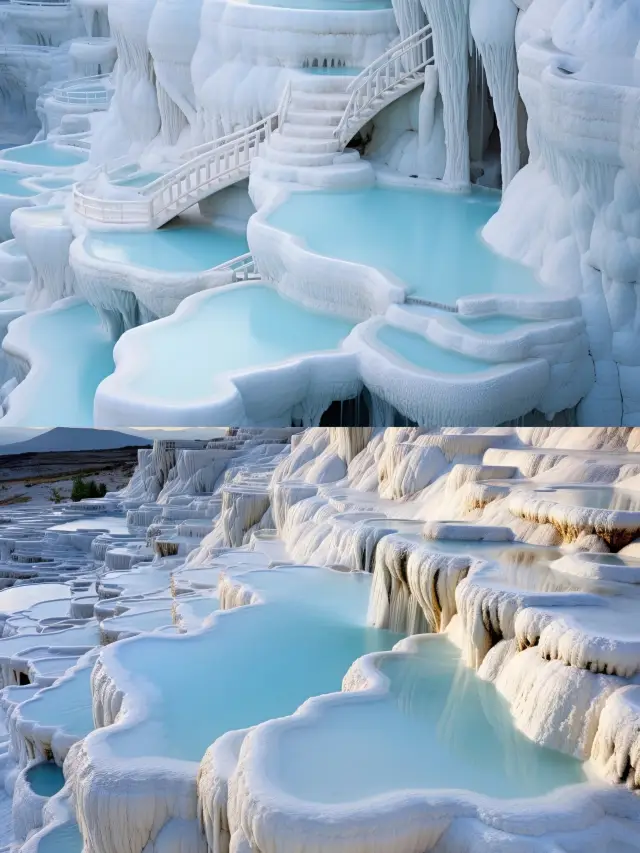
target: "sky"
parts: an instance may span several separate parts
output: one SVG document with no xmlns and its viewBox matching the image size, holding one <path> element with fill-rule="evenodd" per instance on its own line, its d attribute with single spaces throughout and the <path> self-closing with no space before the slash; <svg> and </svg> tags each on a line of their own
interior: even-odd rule
<svg viewBox="0 0 640 853">
<path fill-rule="evenodd" d="M 49 430 L 20 428 L 0 428 L 0 455 L 11 455 L 21 453 L 84 450 L 95 450 L 131 446 L 146 446 L 155 438 L 176 439 L 199 439 L 206 440 L 224 435 L 225 430 L 220 428 L 208 428 L 166 429 L 153 428 L 131 429 L 126 432 L 119 432 L 107 430 L 59 428 Z"/>
</svg>

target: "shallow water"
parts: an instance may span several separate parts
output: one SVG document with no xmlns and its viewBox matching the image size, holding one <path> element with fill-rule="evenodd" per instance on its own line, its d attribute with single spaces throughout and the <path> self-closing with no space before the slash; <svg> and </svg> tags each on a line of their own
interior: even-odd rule
<svg viewBox="0 0 640 853">
<path fill-rule="evenodd" d="M 22 704 L 20 712 L 21 720 L 46 728 L 60 728 L 72 736 L 83 737 L 94 729 L 91 692 L 91 666 L 85 666 L 63 681 L 57 682 L 55 686 L 43 690 L 31 699 Z"/>
<path fill-rule="evenodd" d="M 70 167 L 85 162 L 88 154 L 80 149 L 71 151 L 67 148 L 59 148 L 48 142 L 44 141 L 8 149 L 3 152 L 3 159 L 26 164 L 41 165 L 56 167 Z"/>
<path fill-rule="evenodd" d="M 106 530 L 111 533 L 116 532 L 127 533 L 128 530 L 125 518 L 120 516 L 107 516 L 94 516 L 87 518 L 80 519 L 56 525 L 48 529 L 55 531 L 70 531 L 93 530 Z"/>
<path fill-rule="evenodd" d="M 332 316 L 317 314 L 281 297 L 274 289 L 263 285 L 253 285 L 212 294 L 199 302 L 198 310 L 176 322 L 147 325 L 139 336 L 140 352 L 135 369 L 130 371 L 127 384 L 143 397 L 154 397 L 178 403 L 205 398 L 214 392 L 217 378 L 222 374 L 280 362 L 298 354 L 337 349 L 353 327 L 348 321 Z"/>
<path fill-rule="evenodd" d="M 580 761 L 536 745 L 515 728 L 507 703 L 494 688 L 460 663 L 460 653 L 445 637 L 426 637 L 420 644 L 419 655 L 399 654 L 386 657 L 380 664 L 381 671 L 390 679 L 390 692 L 382 698 L 365 703 L 359 701 L 326 707 L 312 722 L 280 731 L 278 739 L 278 761 L 270 767 L 270 782 L 291 796 L 319 803 L 347 803 L 395 791 L 421 788 L 465 789 L 503 799 L 538 796 L 565 785 L 586 780 Z"/>
<path fill-rule="evenodd" d="M 532 326 L 531 322 L 517 318 L 497 315 L 490 317 L 477 317 L 479 318 L 457 316 L 456 319 L 471 330 L 481 334 L 497 335 L 504 334 L 519 329 Z"/>
<path fill-rule="evenodd" d="M 569 486 L 565 487 L 555 487 L 548 489 L 535 489 L 534 497 L 567 505 L 587 508 L 636 512 L 640 511 L 640 492 L 607 486 Z"/>
<path fill-rule="evenodd" d="M 80 303 L 59 311 L 34 314 L 29 317 L 28 330 L 23 329 L 22 342 L 29 350 L 41 353 L 41 368 L 27 379 L 29 394 L 23 398 L 18 389 L 18 397 L 12 399 L 14 408 L 11 417 L 12 425 L 93 427 L 93 403 L 97 386 L 114 369 L 113 344 L 93 307 L 86 303 Z M 92 525 L 100 527 L 96 518 Z"/>
<path fill-rule="evenodd" d="M 170 272 L 202 272 L 246 253 L 248 246 L 245 235 L 226 229 L 180 223 L 153 231 L 141 232 L 93 232 L 88 235 L 84 245 L 90 255 L 107 261 L 132 264 L 138 266 Z"/>
<path fill-rule="evenodd" d="M 446 304 L 454 304 L 458 297 L 486 293 L 526 294 L 540 292 L 541 286 L 529 269 L 493 252 L 481 237 L 480 231 L 499 206 L 500 196 L 494 192 L 476 190 L 467 194 L 376 187 L 346 191 L 319 191 L 294 193 L 268 217 L 271 225 L 303 238 L 311 250 L 321 254 L 367 264 L 393 273 L 405 283 L 411 295 Z"/>
<path fill-rule="evenodd" d="M 246 607 L 218 614 L 213 627 L 201 633 L 178 638 L 142 637 L 113 648 L 119 664 L 127 669 L 134 680 L 143 676 L 155 685 L 152 719 L 130 729 L 112 729 L 108 736 L 113 749 L 127 757 L 151 755 L 199 761 L 209 745 L 224 732 L 257 724 L 267 719 L 291 713 L 310 696 L 340 689 L 342 678 L 353 661 L 366 652 L 390 648 L 399 638 L 397 634 L 366 627 L 365 620 L 371 579 L 309 567 L 294 569 L 273 569 L 255 573 L 251 584 L 268 598 L 269 604 Z M 190 712 L 193 707 L 207 708 L 207 713 L 196 717 Z"/>
<path fill-rule="evenodd" d="M 37 194 L 36 190 L 28 188 L 21 181 L 27 176 L 23 175 L 19 175 L 0 169 L 0 194 L 8 195 L 18 197 L 29 197 Z"/>
<path fill-rule="evenodd" d="M 400 356 L 405 360 L 418 367 L 445 373 L 463 374 L 486 370 L 494 366 L 492 363 L 473 358 L 439 346 L 421 335 L 390 325 L 383 325 L 376 332 L 377 339 L 386 347 Z"/>
<path fill-rule="evenodd" d="M 83 847 L 83 839 L 77 824 L 73 823 L 66 823 L 62 825 L 58 825 L 39 839 L 37 847 L 38 853 L 82 853 Z"/>
<path fill-rule="evenodd" d="M 53 796 L 61 790 L 64 785 L 64 778 L 62 769 L 52 762 L 45 762 L 33 766 L 27 770 L 27 779 L 31 788 L 37 796 L 48 797 Z"/>
<path fill-rule="evenodd" d="M 69 587 L 63 584 L 36 584 L 20 586 L 14 586 L 0 591 L 0 613 L 11 613 L 27 609 L 33 605 L 49 601 L 53 599 L 70 598 L 71 592 Z"/>
</svg>

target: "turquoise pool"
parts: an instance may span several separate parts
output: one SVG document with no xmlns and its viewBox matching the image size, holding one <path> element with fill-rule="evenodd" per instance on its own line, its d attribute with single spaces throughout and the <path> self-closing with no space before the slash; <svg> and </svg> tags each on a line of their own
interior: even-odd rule
<svg viewBox="0 0 640 853">
<path fill-rule="evenodd" d="M 171 272 L 201 272 L 246 253 L 248 246 L 245 235 L 226 229 L 186 224 L 178 219 L 177 224 L 170 224 L 159 230 L 146 232 L 93 232 L 88 235 L 84 244 L 88 253 L 94 257 L 108 261 L 128 264 Z"/>
<path fill-rule="evenodd" d="M 0 169 L 0 195 L 6 195 L 18 197 L 29 197 L 37 194 L 37 190 L 25 186 L 22 182 L 26 176 L 16 174 Z"/>
<path fill-rule="evenodd" d="M 354 659 L 367 652 L 388 649 L 399 639 L 399 635 L 365 626 L 371 575 L 360 577 L 313 567 L 271 569 L 244 576 L 269 599 L 264 605 L 241 608 L 218 615 L 213 627 L 200 633 L 174 638 L 150 635 L 112 647 L 118 664 L 131 674 L 132 684 L 138 677 L 154 685 L 154 699 L 145 721 L 131 726 L 116 726 L 104 733 L 112 751 L 124 758 L 155 756 L 199 762 L 208 746 L 221 734 L 295 711 L 309 696 L 340 689 L 342 679 Z M 206 708 L 206 713 L 193 716 L 192 708 Z"/>
<path fill-rule="evenodd" d="M 29 768 L 26 773 L 27 779 L 31 788 L 37 796 L 48 797 L 53 796 L 61 790 L 64 785 L 64 778 L 62 769 L 52 762 L 44 762 L 35 765 Z"/>
<path fill-rule="evenodd" d="M 464 789 L 502 799 L 540 796 L 562 786 L 586 781 L 583 767 L 579 760 L 536 745 L 516 729 L 508 705 L 492 684 L 482 680 L 460 662 L 460 651 L 443 636 L 425 636 L 420 640 L 417 654 L 400 653 L 384 656 L 377 666 L 390 682 L 389 694 L 370 702 L 340 702 L 325 707 L 302 724 L 279 729 L 277 759 L 269 769 L 270 783 L 289 795 L 302 800 L 326 804 L 351 803 L 400 790 L 437 789 Z"/>
<path fill-rule="evenodd" d="M 498 208 L 500 197 L 494 192 L 478 190 L 465 194 L 421 190 L 397 189 L 375 186 L 358 190 L 295 192 L 269 216 L 268 222 L 275 227 L 304 239 L 308 247 L 319 254 L 365 264 L 391 272 L 405 283 L 412 296 L 443 304 L 453 305 L 459 297 L 490 293 L 499 294 L 534 294 L 542 288 L 528 268 L 494 253 L 482 239 L 480 231 Z"/>
<path fill-rule="evenodd" d="M 479 318 L 457 316 L 456 319 L 471 330 L 480 334 L 493 335 L 502 335 L 531 325 L 530 321 L 520 319 L 512 317 L 504 316 L 478 317 Z"/>
<path fill-rule="evenodd" d="M 29 353 L 37 354 L 37 369 L 32 369 L 25 380 L 12 395 L 10 411 L 6 417 L 12 425 L 89 427 L 93 426 L 93 402 L 97 385 L 114 370 L 113 342 L 103 327 L 95 310 L 88 303 L 80 302 L 61 310 L 50 310 L 27 315 L 14 322 L 19 325 L 20 334 L 16 336 Z M 94 525 L 100 526 L 97 518 Z"/>
<path fill-rule="evenodd" d="M 177 320 L 160 321 L 126 333 L 121 340 L 132 341 L 134 334 L 139 342 L 139 358 L 128 378 L 128 386 L 145 398 L 167 399 L 175 403 L 190 402 L 205 397 L 213 391 L 217 378 L 223 374 L 277 363 L 293 356 L 318 351 L 336 350 L 351 330 L 352 324 L 338 317 L 314 313 L 282 297 L 273 288 L 257 284 L 217 293 L 213 291 L 204 299 L 199 300 L 197 310 Z"/>
<path fill-rule="evenodd" d="M 477 372 L 489 369 L 495 365 L 489 362 L 473 358 L 438 346 L 419 334 L 407 331 L 391 325 L 383 325 L 376 332 L 377 339 L 386 347 L 413 365 L 423 369 L 452 374 L 463 374 Z"/>
<path fill-rule="evenodd" d="M 72 150 L 68 148 L 60 148 L 48 142 L 43 141 L 4 150 L 2 157 L 6 160 L 27 164 L 57 167 L 70 167 L 78 165 L 86 161 L 87 153 L 80 149 Z"/>
</svg>

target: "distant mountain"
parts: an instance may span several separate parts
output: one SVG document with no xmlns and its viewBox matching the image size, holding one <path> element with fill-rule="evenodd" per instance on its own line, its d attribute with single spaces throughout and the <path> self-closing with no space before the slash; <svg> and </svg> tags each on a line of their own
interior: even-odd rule
<svg viewBox="0 0 640 853">
<path fill-rule="evenodd" d="M 25 429 L 9 429 L 3 430 L 0 426 L 0 456 L 41 452 L 98 450 L 132 446 L 149 446 L 152 442 L 148 439 L 109 430 L 58 428 L 46 431 Z"/>
</svg>

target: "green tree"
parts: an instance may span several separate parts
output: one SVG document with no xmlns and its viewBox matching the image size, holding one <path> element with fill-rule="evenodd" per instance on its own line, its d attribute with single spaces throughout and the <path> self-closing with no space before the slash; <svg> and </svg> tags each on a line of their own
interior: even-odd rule
<svg viewBox="0 0 640 853">
<path fill-rule="evenodd" d="M 71 500 L 75 502 L 81 501 L 88 496 L 88 487 L 87 485 L 81 476 L 74 477 L 71 494 Z"/>
</svg>

